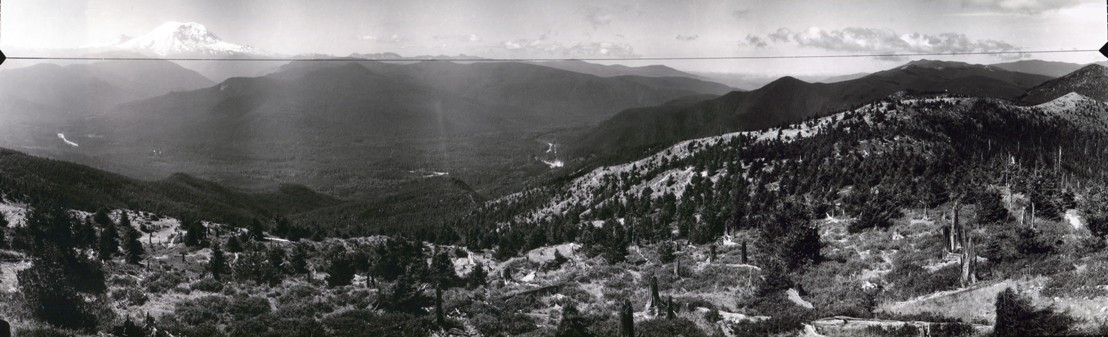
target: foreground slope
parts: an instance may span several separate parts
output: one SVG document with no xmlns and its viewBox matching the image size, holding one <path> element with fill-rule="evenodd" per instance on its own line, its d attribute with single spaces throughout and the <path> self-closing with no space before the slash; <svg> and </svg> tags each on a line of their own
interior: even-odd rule
<svg viewBox="0 0 1108 337">
<path fill-rule="evenodd" d="M 1075 93 L 1039 106 L 1022 106 L 1002 100 L 951 96 L 893 96 L 856 108 L 780 128 L 727 134 L 682 142 L 639 160 L 583 172 L 545 186 L 489 202 L 481 210 L 456 224 L 463 243 L 516 253 L 569 240 L 585 246 L 576 251 L 593 252 L 608 259 L 620 240 L 628 247 L 631 273 L 667 275 L 667 282 L 681 283 L 672 263 L 657 262 L 650 252 L 676 241 L 685 254 L 695 286 L 684 283 L 668 292 L 725 311 L 809 321 L 825 335 L 853 335 L 875 325 L 898 327 L 907 321 L 976 323 L 973 329 L 983 330 L 994 324 L 993 300 L 1004 287 L 1018 287 L 1041 308 L 1050 302 L 1078 318 L 1075 329 L 1094 332 L 1101 323 L 1092 302 L 1108 300 L 1108 293 L 1098 290 L 1107 280 L 1091 271 L 1103 269 L 1105 227 L 1089 220 L 1103 215 L 1097 206 L 1073 201 L 1104 198 L 1102 166 L 1108 155 L 1100 144 L 1108 143 L 1108 105 Z M 799 262 L 777 283 L 728 286 L 713 273 L 745 267 L 735 260 L 749 242 L 751 260 L 768 283 L 775 263 Z M 956 212 L 976 244 L 976 284 L 960 279 L 959 255 L 967 252 L 964 245 L 949 247 L 950 212 Z M 806 227 L 785 227 L 797 221 L 810 224 L 820 243 L 812 246 Z M 885 320 L 835 319 L 836 315 L 855 317 L 877 317 Z M 802 288 L 800 301 L 787 288 Z M 1024 275 L 1040 278 L 1040 283 L 1025 282 Z M 646 288 L 648 281 L 643 276 L 634 285 Z M 965 307 L 973 310 L 950 310 L 946 307 Z M 1066 137 L 1028 137 L 1035 134 Z"/>
</svg>

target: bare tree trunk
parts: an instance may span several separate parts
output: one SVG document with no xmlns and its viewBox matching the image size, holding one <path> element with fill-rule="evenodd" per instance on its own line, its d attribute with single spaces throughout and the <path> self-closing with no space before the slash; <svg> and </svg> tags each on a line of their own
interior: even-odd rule
<svg viewBox="0 0 1108 337">
<path fill-rule="evenodd" d="M 747 242 L 745 239 L 742 241 L 741 248 L 741 260 L 742 264 L 748 264 L 748 258 L 747 251 L 748 253 L 747 246 Z"/>
<path fill-rule="evenodd" d="M 961 260 L 961 277 L 960 282 L 963 287 L 969 286 L 974 284 L 977 282 L 976 275 L 976 258 L 975 243 L 972 237 L 971 228 L 963 227 L 962 230 L 961 238 L 963 249 Z"/>
<path fill-rule="evenodd" d="M 679 278 L 681 277 L 680 272 L 680 266 L 681 256 L 677 255 L 674 261 L 674 271 L 673 273 L 675 277 Z"/>
<path fill-rule="evenodd" d="M 1035 219 L 1036 213 L 1035 209 L 1035 205 L 1032 201 L 1031 205 L 1031 209 L 1030 220 L 1029 224 L 1033 230 L 1036 226 L 1035 225 Z"/>
<path fill-rule="evenodd" d="M 976 258 L 973 240 L 970 237 L 969 233 L 966 233 L 963 238 L 964 243 L 963 244 L 964 247 L 961 260 L 961 286 L 964 287 L 972 285 L 977 282 L 976 275 Z"/>
<path fill-rule="evenodd" d="M 647 311 L 651 312 L 655 315 L 659 314 L 658 313 L 658 309 L 662 303 L 659 292 L 659 289 L 656 276 L 651 275 L 650 283 L 651 297 L 650 302 L 647 307 Z"/>
<path fill-rule="evenodd" d="M 951 222 L 949 242 L 949 251 L 954 252 L 957 248 L 958 240 L 956 239 L 960 229 L 959 226 L 959 217 L 958 213 L 960 200 L 956 200 L 952 206 L 951 215 Z"/>
</svg>

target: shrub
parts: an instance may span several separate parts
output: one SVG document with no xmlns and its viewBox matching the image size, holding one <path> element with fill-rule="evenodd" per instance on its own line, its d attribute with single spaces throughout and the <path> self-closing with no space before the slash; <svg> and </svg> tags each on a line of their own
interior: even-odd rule
<svg viewBox="0 0 1108 337">
<path fill-rule="evenodd" d="M 902 261 L 886 276 L 886 280 L 893 284 L 890 295 L 895 299 L 905 299 L 941 291 L 955 289 L 960 285 L 960 269 L 958 265 L 947 266 L 933 272 L 929 272 L 917 264 Z"/>
<path fill-rule="evenodd" d="M 686 337 L 707 336 L 703 331 L 699 329 L 695 323 L 687 319 L 681 318 L 673 319 L 655 319 L 642 322 L 636 327 L 637 336 L 652 337 L 684 336 Z"/>
<path fill-rule="evenodd" d="M 142 283 L 148 292 L 153 293 L 163 293 L 174 288 L 181 283 L 185 281 L 179 273 L 151 273 Z"/>
<path fill-rule="evenodd" d="M 17 330 L 14 336 L 29 337 L 72 337 L 73 335 L 66 332 L 61 331 L 51 328 L 34 328 L 30 329 L 21 329 Z"/>
<path fill-rule="evenodd" d="M 265 298 L 251 296 L 253 297 L 238 297 L 234 299 L 226 310 L 229 313 L 238 320 L 254 317 L 271 312 L 271 306 L 269 301 Z"/>
<path fill-rule="evenodd" d="M 224 287 L 222 283 L 212 278 L 205 278 L 191 284 L 190 289 L 197 291 L 202 291 L 206 292 L 217 293 L 222 291 Z"/>
<path fill-rule="evenodd" d="M 919 336 L 920 332 L 918 327 L 911 325 L 905 323 L 899 327 L 869 326 L 864 329 L 864 333 L 869 336 L 892 337 L 912 337 Z"/>
<path fill-rule="evenodd" d="M 127 303 L 134 306 L 140 306 L 146 303 L 148 299 L 147 295 L 142 290 L 135 288 L 128 287 L 114 290 L 111 293 L 111 297 L 116 300 L 123 300 Z"/>
<path fill-rule="evenodd" d="M 471 318 L 471 322 L 484 336 L 515 336 L 536 330 L 537 326 L 534 318 L 525 314 L 517 313 L 508 313 L 495 316 L 484 313 L 480 313 Z"/>
<path fill-rule="evenodd" d="M 976 335 L 977 331 L 973 326 L 968 323 L 958 322 L 954 322 L 952 323 L 938 323 L 930 325 L 930 332 L 932 337 L 970 337 Z"/>
</svg>

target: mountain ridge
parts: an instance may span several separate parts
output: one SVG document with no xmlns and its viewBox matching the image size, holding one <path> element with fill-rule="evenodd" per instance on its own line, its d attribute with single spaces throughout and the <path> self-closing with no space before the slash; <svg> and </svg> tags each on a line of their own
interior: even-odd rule
<svg viewBox="0 0 1108 337">
<path fill-rule="evenodd" d="M 786 75 L 758 89 L 745 92 L 733 92 L 712 100 L 677 110 L 671 108 L 637 109 L 622 112 L 575 139 L 570 149 L 574 154 L 585 157 L 599 153 L 602 157 L 610 155 L 603 152 L 637 153 L 642 149 L 673 143 L 677 141 L 733 131 L 755 130 L 804 120 L 831 111 L 880 99 L 897 92 L 949 92 L 972 96 L 1016 99 L 1032 87 L 1051 79 L 1045 76 L 1011 72 L 987 66 L 945 61 L 919 60 L 891 69 L 871 74 L 861 78 L 833 83 L 809 83 Z"/>
<path fill-rule="evenodd" d="M 1041 104 L 1075 92 L 1084 96 L 1104 102 L 1108 100 L 1108 93 L 1103 89 L 1108 87 L 1108 67 L 1097 64 L 1090 64 L 1061 77 L 1046 82 L 1027 91 L 1019 100 L 1028 104 Z"/>
</svg>

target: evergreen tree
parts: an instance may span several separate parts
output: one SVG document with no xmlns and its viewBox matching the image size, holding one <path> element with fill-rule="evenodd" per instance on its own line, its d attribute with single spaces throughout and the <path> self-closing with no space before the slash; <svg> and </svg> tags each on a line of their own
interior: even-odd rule
<svg viewBox="0 0 1108 337">
<path fill-rule="evenodd" d="M 103 228 L 100 235 L 98 249 L 98 255 L 101 261 L 106 261 L 110 260 L 118 253 L 120 244 L 119 241 L 119 234 L 116 225 L 109 221 L 107 224 L 102 224 Z"/>
<path fill-rule="evenodd" d="M 818 231 L 810 222 L 809 213 L 805 211 L 801 205 L 791 202 L 787 202 L 770 211 L 770 216 L 759 225 L 756 242 L 760 244 L 758 251 L 762 253 L 761 264 L 781 263 L 786 270 L 797 270 L 803 265 L 821 262 L 820 249 L 822 245 Z"/>
<path fill-rule="evenodd" d="M 392 312 L 421 315 L 426 313 L 425 308 L 434 305 L 434 300 L 415 287 L 414 278 L 410 273 L 406 273 L 395 281 L 388 291 L 384 292 L 380 298 L 379 307 L 388 311 Z"/>
<path fill-rule="evenodd" d="M 1103 189 L 1095 189 L 1087 194 L 1080 206 L 1080 208 L 1086 220 L 1086 226 L 1094 237 L 1101 238 L 1108 237 L 1108 192 Z"/>
<path fill-rule="evenodd" d="M 328 276 L 326 278 L 329 287 L 334 287 L 343 286 L 351 284 L 355 274 L 353 263 L 348 255 L 349 254 L 339 254 L 338 256 L 332 257 L 327 269 Z"/>
<path fill-rule="evenodd" d="M 90 329 L 95 327 L 97 322 L 90 304 L 85 302 L 83 295 L 72 285 L 76 282 L 93 282 L 93 280 L 76 280 L 67 267 L 67 260 L 75 259 L 72 252 L 66 252 L 54 246 L 45 249 L 35 258 L 30 268 L 18 271 L 19 288 L 28 308 L 35 317 L 54 325 L 66 328 L 79 329 Z M 103 284 L 102 277 L 99 281 Z"/>
<path fill-rule="evenodd" d="M 81 248 L 94 248 L 97 244 L 99 239 L 98 239 L 95 226 L 90 217 L 86 217 L 84 222 L 78 229 L 76 234 L 78 243 Z"/>
<path fill-rule="evenodd" d="M 601 231 L 608 232 L 608 240 L 601 241 L 603 250 L 602 255 L 607 262 L 612 264 L 625 261 L 628 253 L 626 232 L 622 225 L 615 221 L 609 219 L 605 224 Z"/>
<path fill-rule="evenodd" d="M 625 300 L 620 311 L 621 336 L 630 337 L 635 337 L 634 326 L 633 309 L 630 300 L 626 299 Z"/>
<path fill-rule="evenodd" d="M 228 269 L 226 258 L 223 251 L 219 245 L 213 245 L 212 250 L 211 257 L 208 264 L 208 269 L 214 280 L 220 280 L 224 274 Z"/>
<path fill-rule="evenodd" d="M 990 225 L 997 225 L 1002 224 L 1009 219 L 1009 213 L 1002 203 L 1000 194 L 995 193 L 983 192 L 976 197 L 977 219 L 979 223 Z"/>
<path fill-rule="evenodd" d="M 554 335 L 556 337 L 590 337 L 595 335 L 588 330 L 589 323 L 587 319 L 581 315 L 575 304 L 571 302 L 562 308 L 561 319 L 559 322 Z"/>
<path fill-rule="evenodd" d="M 226 248 L 228 252 L 235 253 L 239 253 L 243 251 L 243 248 L 241 243 L 237 236 L 234 235 L 230 235 L 226 243 Z"/>
<path fill-rule="evenodd" d="M 283 270 L 280 266 L 283 262 L 283 258 L 278 262 L 274 261 L 280 253 L 276 253 L 273 249 L 268 249 L 263 245 L 259 244 L 252 249 L 246 251 L 238 257 L 233 267 L 236 278 L 244 280 L 251 280 L 263 284 L 267 284 L 273 286 L 280 284 L 283 280 Z"/>
<path fill-rule="evenodd" d="M 132 264 L 137 264 L 141 261 L 144 254 L 144 249 L 142 243 L 140 242 L 141 234 L 138 230 L 130 226 L 125 227 L 125 242 L 124 247 L 126 251 L 126 262 Z"/>
<path fill-rule="evenodd" d="M 112 328 L 112 336 L 125 337 L 145 337 L 146 335 L 142 328 L 133 322 L 128 316 L 124 323 L 120 326 L 116 326 Z"/>
<path fill-rule="evenodd" d="M 254 241 L 266 241 L 264 233 L 265 228 L 259 219 L 256 218 L 252 220 L 251 225 L 248 230 L 248 234 L 250 239 Z"/>
<path fill-rule="evenodd" d="M 656 249 L 659 257 L 659 261 L 664 264 L 672 263 L 676 258 L 676 249 L 674 243 L 670 241 L 663 241 L 657 245 Z"/>
<path fill-rule="evenodd" d="M 569 261 L 565 256 L 561 254 L 560 250 L 556 249 L 554 255 L 553 260 L 553 264 L 554 268 L 559 268 L 564 264 Z"/>
<path fill-rule="evenodd" d="M 29 250 L 33 253 L 39 253 L 49 245 L 55 245 L 66 252 L 76 247 L 73 232 L 73 220 L 65 209 L 51 204 L 32 205 L 26 221 L 27 225 L 26 229 L 29 233 L 32 245 Z"/>
<path fill-rule="evenodd" d="M 132 225 L 129 214 L 126 210 L 122 210 L 120 216 L 120 221 L 118 225 L 125 228 L 129 228 L 133 226 Z"/>
<path fill-rule="evenodd" d="M 287 255 L 284 249 L 278 246 L 273 246 L 268 249 L 267 256 L 267 261 L 271 270 L 277 275 L 287 274 L 284 264 L 287 257 Z"/>
<path fill-rule="evenodd" d="M 458 284 L 459 279 L 454 270 L 453 264 L 446 253 L 438 253 L 432 258 L 430 279 L 428 281 L 435 286 L 448 289 Z"/>
<path fill-rule="evenodd" d="M 487 272 L 484 267 L 482 262 L 478 262 L 474 265 L 473 269 L 467 276 L 466 282 L 469 289 L 473 289 L 487 285 Z"/>
<path fill-rule="evenodd" d="M 102 294 L 106 289 L 103 270 L 100 265 L 78 253 L 72 237 L 73 220 L 65 209 L 54 205 L 33 205 L 27 219 L 27 229 L 35 246 L 29 251 L 32 261 L 31 267 L 18 272 L 19 289 L 30 312 L 36 317 L 51 324 L 71 329 L 90 329 L 96 326 L 96 317 L 91 312 L 91 305 L 85 301 L 84 293 L 93 295 Z"/>
<path fill-rule="evenodd" d="M 94 215 L 94 222 L 102 227 L 107 227 L 108 225 L 115 224 L 111 220 L 109 215 L 109 211 L 104 208 L 100 208 Z"/>
<path fill-rule="evenodd" d="M 290 258 L 289 263 L 291 270 L 294 274 L 306 274 L 310 272 L 308 268 L 308 254 L 307 250 L 303 244 L 301 244 L 296 246 L 291 257 Z"/>
<path fill-rule="evenodd" d="M 0 228 L 5 228 L 9 226 L 9 223 L 7 219 L 6 220 L 6 216 L 4 213 L 0 212 Z"/>
<path fill-rule="evenodd" d="M 203 247 L 207 245 L 207 229 L 199 220 L 193 219 L 182 220 L 182 226 L 185 231 L 184 244 L 189 247 Z"/>
<path fill-rule="evenodd" d="M 287 238 L 292 234 L 293 230 L 292 226 L 288 219 L 280 216 L 274 219 L 275 227 L 274 225 L 273 234 L 278 237 Z"/>
</svg>

